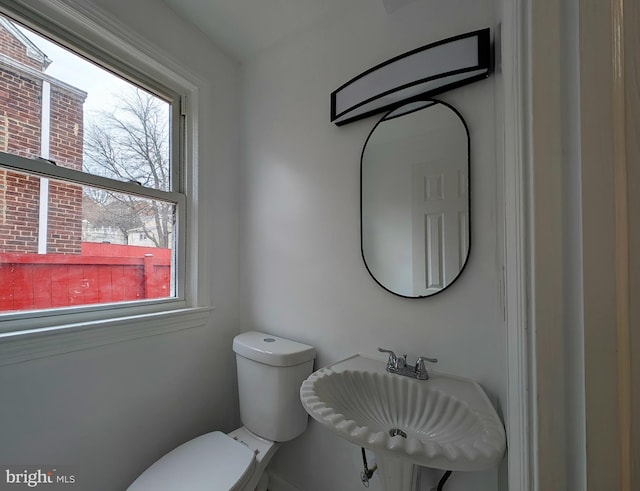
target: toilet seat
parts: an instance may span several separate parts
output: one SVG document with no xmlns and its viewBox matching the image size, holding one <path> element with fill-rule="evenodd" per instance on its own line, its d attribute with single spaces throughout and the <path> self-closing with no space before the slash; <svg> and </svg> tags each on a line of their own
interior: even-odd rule
<svg viewBox="0 0 640 491">
<path fill-rule="evenodd" d="M 164 456 L 140 475 L 127 491 L 240 491 L 253 474 L 256 464 L 254 452 L 246 446 L 221 432 L 215 431 L 198 437 L 178 447 Z"/>
</svg>

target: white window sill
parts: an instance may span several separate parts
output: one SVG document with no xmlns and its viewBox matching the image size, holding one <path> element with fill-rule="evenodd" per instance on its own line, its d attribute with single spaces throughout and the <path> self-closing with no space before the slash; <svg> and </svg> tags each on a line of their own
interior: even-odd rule
<svg viewBox="0 0 640 491">
<path fill-rule="evenodd" d="M 212 308 L 187 308 L 156 313 L 119 317 L 111 319 L 78 323 L 0 334 L 0 366 L 8 365 L 116 343 L 124 342 L 161 334 L 205 326 L 209 319 Z"/>
</svg>

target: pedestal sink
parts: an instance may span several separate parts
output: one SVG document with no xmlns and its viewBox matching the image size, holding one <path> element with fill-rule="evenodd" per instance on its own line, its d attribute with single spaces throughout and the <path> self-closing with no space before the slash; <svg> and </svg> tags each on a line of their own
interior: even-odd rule
<svg viewBox="0 0 640 491">
<path fill-rule="evenodd" d="M 385 491 L 415 491 L 419 466 L 456 471 L 474 471 L 493 467 L 499 463 L 505 451 L 506 443 L 504 428 L 493 406 L 480 386 L 472 380 L 431 371 L 429 380 L 419 380 L 386 372 L 386 362 L 380 359 L 363 355 L 355 355 L 314 372 L 302 385 L 300 393 L 303 406 L 314 419 L 339 436 L 375 453 Z"/>
</svg>

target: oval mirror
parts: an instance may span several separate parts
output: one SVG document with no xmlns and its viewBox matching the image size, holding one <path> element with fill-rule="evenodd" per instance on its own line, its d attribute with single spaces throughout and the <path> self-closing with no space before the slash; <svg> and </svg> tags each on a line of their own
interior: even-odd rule
<svg viewBox="0 0 640 491">
<path fill-rule="evenodd" d="M 426 297 L 440 292 L 452 284 L 460 274 L 468 258 L 470 235 L 469 210 L 469 136 L 467 127 L 461 115 L 450 105 L 437 100 L 423 100 L 406 104 L 386 114 L 373 129 L 364 146 L 361 161 L 361 245 L 364 262 L 372 277 L 385 289 L 400 296 L 414 298 Z"/>
</svg>

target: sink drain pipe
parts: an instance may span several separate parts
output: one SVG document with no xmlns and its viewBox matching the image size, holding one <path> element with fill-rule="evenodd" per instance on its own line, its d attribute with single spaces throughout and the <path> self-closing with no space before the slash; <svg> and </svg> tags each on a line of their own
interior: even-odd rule
<svg viewBox="0 0 640 491">
<path fill-rule="evenodd" d="M 441 478 L 437 486 L 436 491 L 443 491 L 445 483 L 446 483 L 452 472 L 453 471 L 447 470 Z"/>
<path fill-rule="evenodd" d="M 360 475 L 364 487 L 369 487 L 369 481 L 377 469 L 377 464 L 374 464 L 372 468 L 369 469 L 366 457 L 365 449 L 361 448 L 362 453 L 363 465 L 363 470 Z"/>
</svg>

